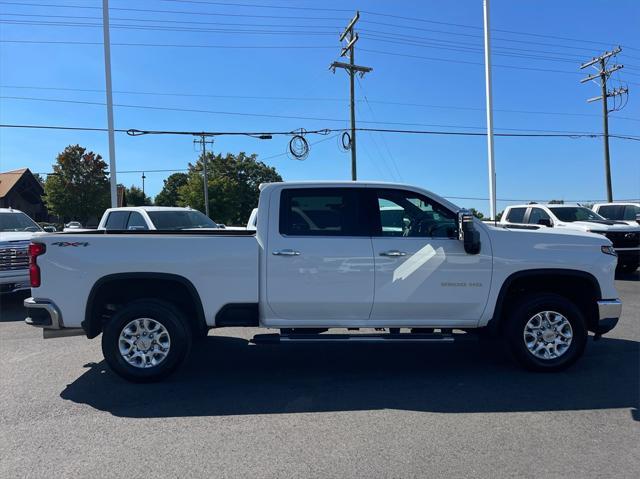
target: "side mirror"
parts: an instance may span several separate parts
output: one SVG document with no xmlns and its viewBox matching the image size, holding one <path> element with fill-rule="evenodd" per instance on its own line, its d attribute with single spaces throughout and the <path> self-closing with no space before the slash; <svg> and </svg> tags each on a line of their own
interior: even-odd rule
<svg viewBox="0 0 640 479">
<path fill-rule="evenodd" d="M 480 234 L 475 228 L 474 220 L 473 214 L 468 210 L 460 210 L 458 213 L 458 232 L 459 240 L 463 241 L 465 252 L 474 255 L 479 253 L 481 248 Z"/>
<path fill-rule="evenodd" d="M 547 218 L 542 218 L 538 220 L 538 225 L 544 225 L 542 226 L 552 227 L 553 225 L 551 219 Z"/>
</svg>

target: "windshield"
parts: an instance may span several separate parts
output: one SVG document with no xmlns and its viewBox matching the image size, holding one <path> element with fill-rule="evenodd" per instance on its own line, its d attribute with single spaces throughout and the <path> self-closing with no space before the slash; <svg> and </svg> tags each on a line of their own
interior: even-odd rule
<svg viewBox="0 0 640 479">
<path fill-rule="evenodd" d="M 584 207 L 551 207 L 550 209 L 558 219 L 564 222 L 585 221 L 607 221 L 603 217 L 589 209 Z"/>
<path fill-rule="evenodd" d="M 4 213 L 0 214 L 0 231 L 5 232 L 10 232 L 29 231 L 33 232 L 42 231 L 40 227 L 30 218 L 26 214 L 17 212 L 15 213 Z"/>
<path fill-rule="evenodd" d="M 626 205 L 625 208 L 624 213 L 623 220 L 636 220 L 636 215 L 640 215 L 640 207 L 635 205 Z"/>
<path fill-rule="evenodd" d="M 147 212 L 157 230 L 177 230 L 201 228 L 218 228 L 217 224 L 199 211 L 183 211 L 176 210 L 172 211 L 149 211 Z"/>
</svg>

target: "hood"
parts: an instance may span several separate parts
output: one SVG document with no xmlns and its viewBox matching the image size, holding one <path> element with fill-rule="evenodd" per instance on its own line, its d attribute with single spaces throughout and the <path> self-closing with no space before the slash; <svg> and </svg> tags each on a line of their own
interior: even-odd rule
<svg viewBox="0 0 640 479">
<path fill-rule="evenodd" d="M 31 240 L 33 236 L 39 233 L 33 232 L 0 232 L 0 241 L 4 242 L 9 241 L 22 241 Z"/>
<path fill-rule="evenodd" d="M 547 237 L 550 242 L 560 241 L 575 244 L 594 244 L 603 245 L 610 241 L 603 235 L 587 232 L 587 228 L 583 229 L 570 229 L 563 227 L 541 227 L 534 229 L 506 228 L 500 225 L 497 226 L 485 225 L 492 233 L 502 234 L 504 232 L 512 237 L 514 242 L 517 243 L 519 238 L 523 238 L 528 237 L 536 241 L 545 240 L 541 237 Z"/>
<path fill-rule="evenodd" d="M 640 231 L 640 227 L 633 227 L 622 221 L 598 220 L 593 220 L 589 221 L 578 221 L 566 223 L 560 228 L 570 228 L 574 227 L 585 231 L 589 230 L 606 231 Z"/>
</svg>

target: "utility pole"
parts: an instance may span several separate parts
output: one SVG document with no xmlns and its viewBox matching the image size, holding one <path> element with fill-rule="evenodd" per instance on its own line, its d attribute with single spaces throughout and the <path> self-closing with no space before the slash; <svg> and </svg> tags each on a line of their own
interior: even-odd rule
<svg viewBox="0 0 640 479">
<path fill-rule="evenodd" d="M 146 177 L 143 170 L 142 174 L 142 178 L 141 176 L 142 182 L 142 188 L 143 196 L 145 193 L 145 181 Z"/>
<path fill-rule="evenodd" d="M 201 148 L 203 164 L 203 185 L 204 191 L 205 213 L 206 216 L 209 217 L 209 206 L 208 183 L 207 167 L 206 146 L 208 144 L 213 145 L 213 139 L 207 141 L 207 135 L 203 133 L 200 135 L 200 139 L 194 139 L 194 144 L 199 143 Z"/>
<path fill-rule="evenodd" d="M 608 98 L 628 94 L 628 88 L 619 88 L 611 90 L 607 90 L 607 81 L 613 72 L 622 69 L 625 65 L 616 64 L 607 69 L 608 60 L 622 51 L 622 48 L 619 46 L 609 52 L 605 52 L 601 55 L 581 65 L 580 70 L 591 66 L 595 67 L 598 72 L 582 79 L 581 83 L 598 80 L 601 88 L 601 96 L 591 98 L 586 101 L 591 102 L 602 100 L 603 114 L 603 134 L 604 150 L 605 176 L 607 192 L 607 202 L 613 202 L 610 162 L 608 116 L 609 112 L 615 110 L 609 110 L 608 103 Z"/>
<path fill-rule="evenodd" d="M 486 96 L 487 134 L 489 186 L 490 208 L 490 219 L 495 221 L 496 217 L 496 181 L 494 151 L 493 120 L 492 93 L 491 66 L 490 43 L 489 3 L 489 0 L 483 0 L 484 22 L 485 66 Z"/>
<path fill-rule="evenodd" d="M 103 34 L 104 56 L 105 75 L 108 128 L 109 161 L 110 183 L 111 207 L 116 208 L 118 204 L 117 191 L 114 130 L 113 107 L 111 69 L 110 38 L 109 15 L 109 9 L 108 0 L 103 0 Z"/>
<path fill-rule="evenodd" d="M 346 39 L 347 43 L 342 50 L 340 56 L 343 57 L 349 54 L 349 63 L 339 62 L 334 62 L 330 65 L 330 69 L 335 73 L 336 68 L 341 68 L 345 70 L 349 73 L 350 81 L 350 111 L 351 129 L 350 134 L 351 164 L 351 175 L 353 181 L 357 180 L 356 151 L 356 131 L 355 108 L 355 74 L 360 73 L 361 77 L 373 70 L 369 67 L 359 66 L 355 64 L 355 45 L 359 37 L 354 31 L 354 27 L 359 19 L 359 10 L 355 15 L 346 28 L 341 34 L 339 38 L 341 42 Z"/>
</svg>

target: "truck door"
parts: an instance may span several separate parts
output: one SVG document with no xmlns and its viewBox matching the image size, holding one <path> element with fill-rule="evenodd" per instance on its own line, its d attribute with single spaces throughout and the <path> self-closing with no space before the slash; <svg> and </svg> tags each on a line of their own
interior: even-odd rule
<svg viewBox="0 0 640 479">
<path fill-rule="evenodd" d="M 370 320 L 394 320 L 408 322 L 412 320 L 431 321 L 435 324 L 460 321 L 474 322 L 480 319 L 487 301 L 491 278 L 492 264 L 489 241 L 481 230 L 482 250 L 479 255 L 469 255 L 464 250 L 463 243 L 457 239 L 457 223 L 455 213 L 419 193 L 397 189 L 375 189 L 375 203 L 378 210 L 378 224 L 373 226 L 374 235 L 372 239 L 376 266 L 375 277 L 375 300 Z"/>
<path fill-rule="evenodd" d="M 276 318 L 296 320 L 368 320 L 372 308 L 374 289 L 374 269 L 372 243 L 368 227 L 362 224 L 358 192 L 364 188 L 323 187 L 319 188 L 297 188 L 285 189 L 271 198 L 270 211 L 276 211 L 279 215 L 271 214 L 266 255 L 266 296 L 268 305 Z"/>
</svg>

